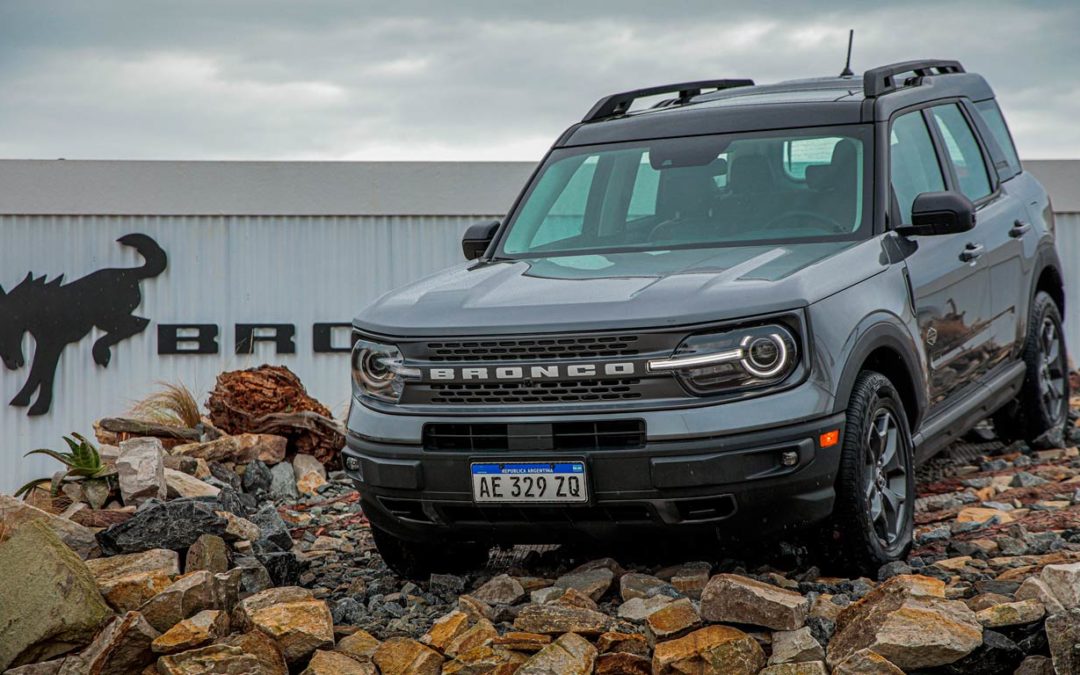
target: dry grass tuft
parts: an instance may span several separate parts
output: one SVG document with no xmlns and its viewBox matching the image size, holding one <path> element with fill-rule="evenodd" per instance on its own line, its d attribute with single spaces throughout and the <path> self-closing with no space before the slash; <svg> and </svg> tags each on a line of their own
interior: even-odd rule
<svg viewBox="0 0 1080 675">
<path fill-rule="evenodd" d="M 134 405 L 131 411 L 132 416 L 139 421 L 180 427 L 195 428 L 201 422 L 201 413 L 197 402 L 191 391 L 184 386 L 165 383 L 160 383 L 162 388 Z"/>
</svg>

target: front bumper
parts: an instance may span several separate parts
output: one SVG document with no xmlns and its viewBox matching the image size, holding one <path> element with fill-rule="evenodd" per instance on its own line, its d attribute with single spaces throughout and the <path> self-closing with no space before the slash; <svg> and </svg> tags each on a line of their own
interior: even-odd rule
<svg viewBox="0 0 1080 675">
<path fill-rule="evenodd" d="M 559 451 L 430 451 L 419 446 L 366 438 L 350 430 L 343 456 L 359 469 L 349 471 L 361 494 L 364 511 L 373 524 L 401 538 L 415 540 L 473 540 L 500 543 L 552 543 L 581 537 L 608 538 L 632 537 L 648 530 L 681 533 L 726 530 L 759 534 L 821 521 L 831 513 L 843 431 L 843 414 L 738 434 L 659 441 L 651 437 L 642 448 L 623 450 Z M 583 505 L 475 505 L 471 494 L 470 463 L 476 461 L 549 461 L 555 459 L 580 460 L 586 463 L 591 501 Z M 821 433 L 841 429 L 841 442 L 824 449 L 818 444 Z M 780 454 L 793 451 L 799 456 L 795 466 L 783 466 Z"/>
</svg>

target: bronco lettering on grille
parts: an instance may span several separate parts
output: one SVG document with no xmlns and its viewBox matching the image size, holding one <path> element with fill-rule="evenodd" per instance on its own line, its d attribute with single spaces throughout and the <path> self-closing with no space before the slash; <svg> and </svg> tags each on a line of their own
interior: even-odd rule
<svg viewBox="0 0 1080 675">
<path fill-rule="evenodd" d="M 575 379 L 598 377 L 620 377 L 631 376 L 636 373 L 636 364 L 632 362 L 613 362 L 615 363 L 596 364 L 582 363 L 562 365 L 510 366 L 449 368 L 443 367 L 426 369 L 429 381 L 476 381 L 483 380 L 516 381 Z"/>
</svg>

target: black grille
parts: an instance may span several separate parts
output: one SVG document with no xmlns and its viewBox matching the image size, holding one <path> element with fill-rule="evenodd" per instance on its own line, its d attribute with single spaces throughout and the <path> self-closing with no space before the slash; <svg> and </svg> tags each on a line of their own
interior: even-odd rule
<svg viewBox="0 0 1080 675">
<path fill-rule="evenodd" d="M 642 398 L 642 393 L 634 387 L 640 383 L 640 379 L 614 379 L 610 380 L 590 380 L 555 382 L 430 383 L 432 394 L 430 402 L 434 404 L 520 404 L 628 400 Z"/>
<path fill-rule="evenodd" d="M 595 336 L 475 340 L 428 342 L 426 354 L 429 360 L 441 362 L 473 362 L 614 357 L 635 355 L 639 353 L 636 344 L 639 339 L 636 335 L 599 335 Z"/>
<path fill-rule="evenodd" d="M 569 451 L 634 449 L 644 447 L 646 439 L 646 424 L 640 420 L 607 420 L 609 421 L 506 424 L 437 423 L 424 425 L 423 442 L 425 449 L 441 451 L 494 451 L 565 450 Z"/>
</svg>

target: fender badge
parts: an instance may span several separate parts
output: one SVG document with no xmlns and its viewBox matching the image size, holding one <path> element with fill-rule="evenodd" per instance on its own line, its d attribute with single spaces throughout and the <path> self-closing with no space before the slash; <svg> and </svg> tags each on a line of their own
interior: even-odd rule
<svg viewBox="0 0 1080 675">
<path fill-rule="evenodd" d="M 934 327 L 930 327 L 926 332 L 925 339 L 928 345 L 933 346 L 935 345 L 938 335 L 937 331 Z"/>
</svg>

